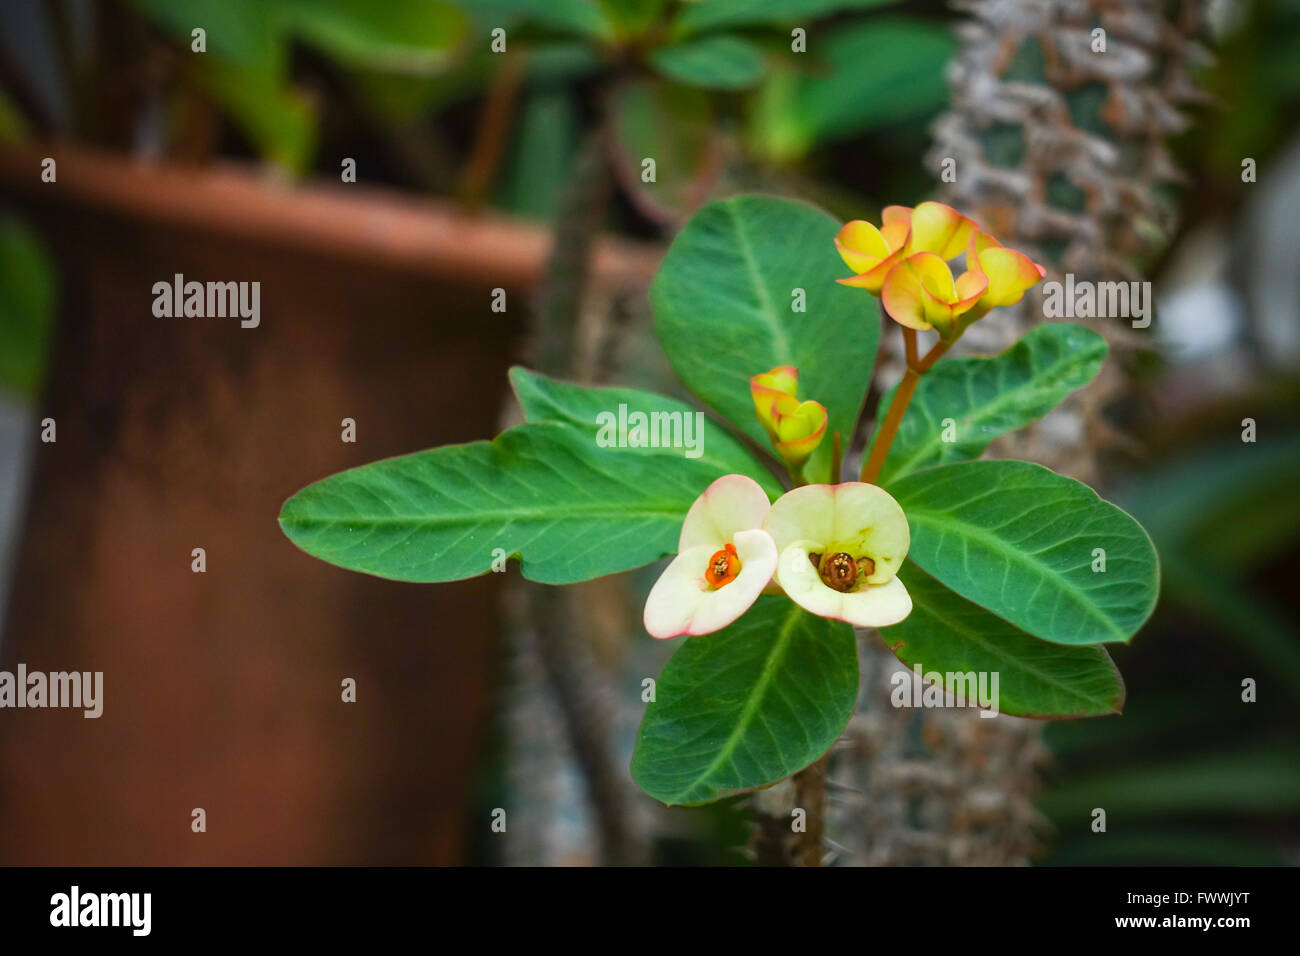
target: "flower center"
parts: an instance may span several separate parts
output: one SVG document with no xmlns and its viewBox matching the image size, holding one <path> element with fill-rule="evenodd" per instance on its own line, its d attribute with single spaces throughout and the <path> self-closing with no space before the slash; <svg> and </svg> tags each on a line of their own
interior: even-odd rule
<svg viewBox="0 0 1300 956">
<path fill-rule="evenodd" d="M 729 542 L 725 547 L 713 554 L 705 571 L 705 579 L 712 588 L 719 588 L 735 579 L 742 567 L 734 546 Z"/>
<path fill-rule="evenodd" d="M 870 557 L 860 557 L 855 560 L 851 555 L 845 552 L 835 552 L 825 556 L 818 553 L 810 553 L 809 558 L 814 568 L 816 568 L 822 581 L 829 587 L 841 593 L 847 593 L 857 589 L 859 575 L 868 577 L 875 572 L 875 563 Z"/>
</svg>

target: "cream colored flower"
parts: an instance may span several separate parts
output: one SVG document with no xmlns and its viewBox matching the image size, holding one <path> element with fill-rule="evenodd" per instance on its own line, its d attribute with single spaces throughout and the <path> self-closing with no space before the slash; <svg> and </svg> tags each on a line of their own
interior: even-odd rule
<svg viewBox="0 0 1300 956">
<path fill-rule="evenodd" d="M 677 554 L 650 591 L 643 614 L 646 630 L 656 638 L 706 634 L 720 629 L 736 620 L 750 607 L 771 580 L 776 567 L 777 551 L 774 541 L 761 527 L 770 507 L 769 499 L 757 481 L 736 473 L 716 479 L 692 505 L 683 523 Z"/>
<path fill-rule="evenodd" d="M 811 613 L 865 627 L 883 627 L 901 622 L 912 610 L 911 598 L 896 574 L 907 553 L 911 536 L 904 511 L 889 494 L 877 486 L 856 481 L 837 485 L 807 485 L 788 492 L 773 504 L 762 526 L 771 534 L 780 555 L 774 578 L 789 597 Z"/>
</svg>

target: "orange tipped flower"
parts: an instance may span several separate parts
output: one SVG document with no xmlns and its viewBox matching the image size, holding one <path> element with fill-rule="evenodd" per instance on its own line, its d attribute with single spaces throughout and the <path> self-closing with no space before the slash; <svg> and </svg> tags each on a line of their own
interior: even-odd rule
<svg viewBox="0 0 1300 956">
<path fill-rule="evenodd" d="M 802 465 L 819 445 L 825 435 L 828 419 L 827 409 L 816 401 L 798 402 L 796 398 L 786 395 L 777 399 L 772 408 L 774 423 L 772 437 L 778 453 L 792 468 Z"/>
<path fill-rule="evenodd" d="M 977 231 L 971 236 L 967 251 L 967 269 L 980 271 L 988 278 L 987 287 L 975 309 L 982 315 L 993 308 L 1014 304 L 1020 301 L 1026 291 L 1045 277 L 1045 269 L 1021 253 L 1004 247 L 990 235 Z"/>
<path fill-rule="evenodd" d="M 862 220 L 855 220 L 846 224 L 835 237 L 835 243 L 842 259 L 856 275 L 836 280 L 841 284 L 865 289 L 878 296 L 886 274 L 904 255 L 909 234 L 908 215 L 896 215 L 899 210 L 911 214 L 902 207 L 890 207 L 885 210 L 882 227 L 878 229 L 870 223 Z"/>
<path fill-rule="evenodd" d="M 797 398 L 798 369 L 793 366 L 780 366 L 751 378 L 751 392 L 757 416 L 783 459 L 793 468 L 806 461 L 824 437 L 827 424 L 827 413 L 825 407 L 814 401 L 799 402 Z"/>
<path fill-rule="evenodd" d="M 882 287 L 882 303 L 887 313 L 900 324 L 918 330 L 936 329 L 943 340 L 952 341 L 964 327 L 959 321 L 960 317 L 972 309 L 987 290 L 989 279 L 980 271 L 966 271 L 955 280 L 946 262 L 939 255 L 929 252 L 920 252 L 908 257 L 890 270 Z"/>
<path fill-rule="evenodd" d="M 917 253 L 931 253 L 944 260 L 952 259 L 964 252 L 978 231 L 974 222 L 947 205 L 933 201 L 921 203 L 917 207 L 889 206 L 882 211 L 882 226 L 878 229 L 868 222 L 857 220 L 847 223 L 835 237 L 835 244 L 843 260 L 856 273 L 853 277 L 836 280 L 842 284 L 866 289 L 873 294 L 880 294 L 886 277 L 893 267 L 906 258 Z"/>
<path fill-rule="evenodd" d="M 776 425 L 773 410 L 774 403 L 783 396 L 795 397 L 797 393 L 798 369 L 793 366 L 779 366 L 767 372 L 751 377 L 751 392 L 757 416 L 769 434 L 774 434 Z"/>
<path fill-rule="evenodd" d="M 1018 303 L 1026 290 L 1045 277 L 1045 269 L 1021 253 L 1003 247 L 996 239 L 979 229 L 974 221 L 941 202 L 923 202 L 914 208 L 894 206 L 884 208 L 881 229 L 860 220 L 847 223 L 834 239 L 841 257 L 857 275 L 836 281 L 880 295 L 886 312 L 902 325 L 918 330 L 938 329 L 942 339 L 952 342 L 967 328 L 993 308 Z M 955 279 L 946 261 L 966 254 L 966 271 Z"/>
<path fill-rule="evenodd" d="M 911 239 L 908 248 L 909 254 L 924 252 L 932 253 L 945 260 L 953 259 L 965 251 L 977 229 L 974 222 L 947 205 L 932 201 L 919 204 L 910 214 Z"/>
</svg>

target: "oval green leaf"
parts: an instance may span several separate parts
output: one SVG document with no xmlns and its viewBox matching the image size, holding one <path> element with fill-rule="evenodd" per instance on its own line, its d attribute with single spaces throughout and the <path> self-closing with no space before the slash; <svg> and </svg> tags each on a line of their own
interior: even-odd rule
<svg viewBox="0 0 1300 956">
<path fill-rule="evenodd" d="M 524 577 L 546 584 L 568 584 L 638 567 L 675 551 L 685 512 L 707 485 L 726 471 L 702 460 L 634 454 L 630 449 L 599 449 L 592 436 L 564 424 L 542 422 L 509 429 L 495 440 L 448 446 L 383 460 L 331 476 L 303 489 L 285 503 L 279 520 L 284 533 L 306 553 L 344 568 L 395 580 L 421 582 L 460 580 L 486 572 L 504 556 L 521 556 Z"/>
<path fill-rule="evenodd" d="M 875 300 L 861 291 L 836 284 L 835 280 L 848 274 L 832 243 L 841 223 L 822 211 L 801 202 L 765 196 L 740 196 L 707 204 L 696 213 L 669 249 L 651 290 L 657 333 L 676 374 L 694 393 L 767 449 L 772 447 L 756 417 L 749 387 L 749 377 L 783 364 L 800 367 L 799 398 L 820 401 L 830 412 L 827 436 L 813 456 L 809 472 L 824 481 L 828 473 L 833 431 L 839 430 L 847 446 L 866 396 L 881 330 Z"/>
<path fill-rule="evenodd" d="M 635 389 L 587 387 L 551 379 L 520 367 L 511 368 L 509 378 L 528 422 L 561 422 L 581 431 L 598 445 L 604 442 L 624 453 L 657 456 L 672 459 L 686 458 L 721 474 L 744 474 L 758 481 L 771 498 L 779 497 L 784 490 L 779 481 L 734 436 L 698 410 L 674 399 Z"/>
<path fill-rule="evenodd" d="M 743 89 L 755 85 L 764 75 L 764 59 L 762 50 L 752 42 L 736 36 L 719 35 L 689 40 L 659 48 L 650 54 L 650 61 L 658 72 L 671 79 L 687 85 L 704 89 L 725 90 Z"/>
<path fill-rule="evenodd" d="M 1090 382 L 1100 368 L 1108 351 L 1105 340 L 1095 332 L 1073 323 L 1038 325 L 1007 351 L 995 356 L 944 359 L 922 377 L 881 470 L 878 484 L 885 486 L 911 472 L 934 465 L 977 458 L 996 437 L 1036 421 L 1057 405 L 1069 392 Z M 878 417 L 883 420 L 896 389 L 883 400 Z M 954 440 L 945 440 L 949 418 Z"/>
<path fill-rule="evenodd" d="M 447 0 L 388 0 L 380 5 L 366 0 L 280 0 L 292 30 L 308 43 L 341 62 L 391 72 L 424 75 L 449 65 L 455 48 L 467 34 L 468 21 L 461 9 Z"/>
<path fill-rule="evenodd" d="M 467 10 L 478 18 L 480 23 L 504 27 L 509 24 L 494 22 L 498 18 L 518 18 L 531 25 L 597 40 L 611 39 L 615 31 L 604 8 L 597 0 L 476 0 Z"/>
<path fill-rule="evenodd" d="M 701 89 L 661 81 L 651 76 L 619 84 L 608 92 L 610 111 L 610 147 L 615 175 L 630 200 L 648 217 L 658 222 L 682 222 L 707 199 L 722 169 L 722 152 L 713 95 Z M 653 157 L 656 163 L 654 180 L 645 182 L 642 174 L 645 157 Z"/>
<path fill-rule="evenodd" d="M 828 750 L 843 731 L 853 713 L 858 691 L 859 669 L 855 635 L 847 624 L 813 616 L 782 596 L 764 596 L 737 622 L 714 634 L 686 639 L 664 668 L 639 729 L 632 765 L 634 779 L 649 795 L 669 805 L 705 803 L 776 782 L 808 766 Z"/>
<path fill-rule="evenodd" d="M 896 482 L 890 489 L 908 516 L 912 537 L 908 558 L 949 588 L 1037 638 L 1061 644 L 1089 644 L 1129 640 L 1152 613 L 1158 593 L 1158 559 L 1150 538 L 1134 519 L 1083 484 L 1035 464 L 1018 461 L 972 461 L 915 472 Z"/>
<path fill-rule="evenodd" d="M 971 678 L 988 674 L 985 686 L 994 691 L 992 710 L 1017 716 L 1054 719 L 1070 719 L 1116 714 L 1122 711 L 1125 693 L 1121 676 L 1103 647 L 1069 646 L 1042 641 L 1014 627 L 979 606 L 959 596 L 909 562 L 899 573 L 915 604 L 912 613 L 900 624 L 880 630 L 882 639 L 905 665 L 942 675 L 946 691 L 962 690 L 968 704 L 974 706 Z"/>
<path fill-rule="evenodd" d="M 761 0 L 710 0 L 687 5 L 674 24 L 675 29 L 681 34 L 694 33 L 725 27 L 764 25 L 795 21 L 807 21 L 845 11 L 879 6 L 891 3 L 896 0 Z"/>
</svg>

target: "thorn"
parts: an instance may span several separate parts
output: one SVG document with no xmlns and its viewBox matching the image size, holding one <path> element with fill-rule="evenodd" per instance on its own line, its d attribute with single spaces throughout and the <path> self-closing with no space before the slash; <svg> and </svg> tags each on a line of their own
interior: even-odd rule
<svg viewBox="0 0 1300 956">
<path fill-rule="evenodd" d="M 823 836 L 822 843 L 830 848 L 831 852 L 836 855 L 852 856 L 852 851 L 828 837 Z"/>
</svg>

